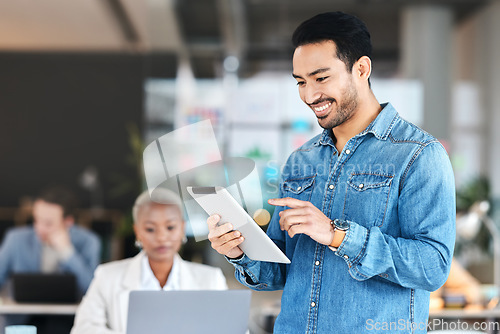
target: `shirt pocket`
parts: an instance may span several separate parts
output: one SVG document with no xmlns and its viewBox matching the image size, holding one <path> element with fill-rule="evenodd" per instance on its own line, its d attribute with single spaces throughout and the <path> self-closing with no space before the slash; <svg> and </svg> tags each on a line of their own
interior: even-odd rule
<svg viewBox="0 0 500 334">
<path fill-rule="evenodd" d="M 375 226 L 382 226 L 386 212 L 390 189 L 393 176 L 373 173 L 352 173 L 347 182 L 347 187 L 344 208 L 344 218 L 355 222 L 366 227 Z"/>
<path fill-rule="evenodd" d="M 296 178 L 288 179 L 283 182 L 283 197 L 290 197 L 305 201 L 310 201 L 315 180 L 316 175 L 312 175 L 314 176 Z"/>
</svg>

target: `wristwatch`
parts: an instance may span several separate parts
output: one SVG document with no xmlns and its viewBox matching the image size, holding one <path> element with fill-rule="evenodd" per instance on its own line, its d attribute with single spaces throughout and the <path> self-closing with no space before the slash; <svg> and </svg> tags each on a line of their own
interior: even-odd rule
<svg viewBox="0 0 500 334">
<path fill-rule="evenodd" d="M 331 226 L 332 225 L 334 232 L 333 238 L 331 243 L 329 246 L 332 250 L 337 251 L 337 247 L 333 246 L 336 244 L 340 245 L 341 241 L 339 242 L 338 237 L 336 238 L 337 231 L 343 231 L 344 236 L 342 236 L 342 240 L 344 237 L 346 232 L 349 228 L 349 224 L 347 221 L 339 219 L 335 219 L 330 221 Z"/>
</svg>

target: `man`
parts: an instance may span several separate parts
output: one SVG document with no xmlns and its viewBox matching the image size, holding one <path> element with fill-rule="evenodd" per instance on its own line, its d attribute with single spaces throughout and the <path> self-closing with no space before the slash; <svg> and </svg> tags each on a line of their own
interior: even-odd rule
<svg viewBox="0 0 500 334">
<path fill-rule="evenodd" d="M 33 227 L 21 227 L 12 229 L 8 231 L 0 247 L 0 287 L 4 284 L 12 273 L 21 272 L 67 272 L 75 275 L 80 293 L 84 294 L 90 283 L 95 269 L 99 263 L 101 246 L 100 241 L 95 234 L 74 224 L 74 214 L 76 200 L 71 192 L 61 187 L 55 187 L 46 190 L 36 199 L 33 205 Z"/>
<path fill-rule="evenodd" d="M 245 256 L 238 246 L 244 239 L 238 231 L 233 231 L 230 223 L 217 227 L 219 216 L 209 217 L 209 238 L 214 249 L 226 256 L 236 269 L 236 277 L 243 284 L 255 290 L 270 290 L 283 289 L 281 311 L 275 323 L 274 333 L 370 333 L 379 331 L 404 333 L 425 332 L 429 306 L 429 292 L 437 289 L 445 282 L 451 263 L 455 233 L 455 217 L 454 178 L 449 159 L 443 147 L 435 138 L 402 119 L 389 103 L 380 105 L 371 90 L 369 79 L 372 70 L 370 36 L 364 23 L 355 17 L 339 12 L 319 14 L 303 23 L 294 32 L 293 76 L 297 81 L 300 97 L 313 111 L 324 131 L 291 154 L 283 169 L 280 187 L 280 198 L 268 201 L 277 207 L 266 233 L 291 259 L 290 265 L 254 261 Z"/>
</svg>

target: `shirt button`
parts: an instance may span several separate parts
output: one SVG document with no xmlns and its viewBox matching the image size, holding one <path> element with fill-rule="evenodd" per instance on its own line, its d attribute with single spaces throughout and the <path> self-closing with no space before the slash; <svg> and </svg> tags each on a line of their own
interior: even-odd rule
<svg viewBox="0 0 500 334">
<path fill-rule="evenodd" d="M 364 186 L 364 185 L 362 182 L 360 185 L 359 183 L 359 188 L 363 188 Z"/>
<path fill-rule="evenodd" d="M 315 307 L 316 305 L 316 303 L 315 302 L 311 302 L 311 307 Z"/>
<path fill-rule="evenodd" d="M 351 151 L 348 149 L 344 152 L 347 154 L 350 154 Z"/>
<path fill-rule="evenodd" d="M 349 256 L 347 255 L 342 256 L 344 257 L 344 259 L 348 260 L 349 258 Z"/>
<path fill-rule="evenodd" d="M 329 184 L 329 189 L 333 189 L 334 187 L 335 186 L 331 184 L 330 186 Z"/>
<path fill-rule="evenodd" d="M 320 263 L 320 261 L 315 261 L 315 265 L 318 266 Z"/>
<path fill-rule="evenodd" d="M 297 189 L 297 191 L 300 191 L 302 188 L 300 185 Z"/>
</svg>

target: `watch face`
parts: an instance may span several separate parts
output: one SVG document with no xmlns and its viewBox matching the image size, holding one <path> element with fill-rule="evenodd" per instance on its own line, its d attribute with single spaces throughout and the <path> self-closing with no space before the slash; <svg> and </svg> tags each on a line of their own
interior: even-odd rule
<svg viewBox="0 0 500 334">
<path fill-rule="evenodd" d="M 347 230 L 349 227 L 349 223 L 347 221 L 338 219 L 335 219 L 334 221 L 334 225 L 335 225 L 337 229 L 342 230 Z"/>
</svg>

